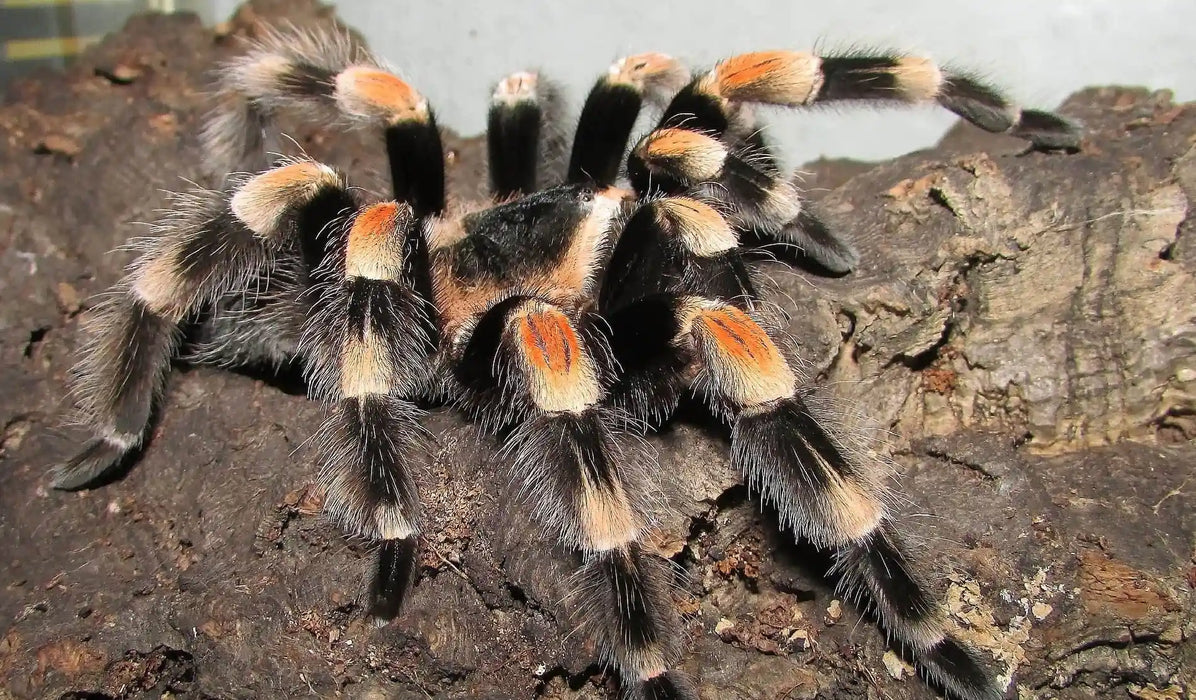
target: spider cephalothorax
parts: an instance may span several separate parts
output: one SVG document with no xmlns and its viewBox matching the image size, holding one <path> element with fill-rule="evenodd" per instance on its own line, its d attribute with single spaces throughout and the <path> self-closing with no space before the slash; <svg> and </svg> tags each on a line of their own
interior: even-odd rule
<svg viewBox="0 0 1196 700">
<path fill-rule="evenodd" d="M 696 698 L 691 682 L 673 669 L 682 653 L 665 562 L 642 542 L 659 508 L 651 465 L 631 432 L 668 421 L 686 395 L 697 394 L 731 429 L 731 461 L 788 531 L 832 552 L 841 586 L 863 600 L 930 678 L 960 698 L 996 698 L 1002 693 L 975 654 L 950 637 L 938 606 L 918 577 L 887 507 L 883 473 L 836 431 L 834 417 L 815 409 L 782 335 L 770 321 L 740 241 L 744 236 L 797 246 L 812 263 L 842 274 L 856 265 L 856 251 L 810 212 L 770 151 L 751 109 L 756 103 L 797 107 L 830 101 L 936 102 L 987 130 L 1020 135 L 1039 148 L 1075 148 L 1078 130 L 1052 113 L 1021 110 L 987 85 L 915 57 L 885 53 L 826 56 L 780 51 L 733 56 L 694 78 L 673 58 L 649 53 L 620 60 L 598 81 L 585 102 L 568 162 L 545 158 L 555 98 L 535 74 L 518 72 L 500 82 L 492 99 L 488 133 L 492 200 L 472 205 L 446 198 L 442 142 L 431 110 L 421 95 L 344 38 L 293 33 L 272 36 L 222 71 L 219 104 L 204 133 L 211 165 L 224 179 L 220 188 L 181 195 L 126 276 L 96 309 L 76 375 L 75 394 L 94 438 L 53 476 L 59 488 L 86 487 L 138 451 L 173 358 L 186 351 L 193 361 L 231 365 L 300 363 L 313 396 L 331 405 L 317 437 L 326 512 L 348 532 L 379 544 L 369 611 L 377 618 L 392 619 L 409 584 L 420 519 L 418 489 L 407 462 L 421 435 L 419 399 L 453 403 L 503 440 L 512 480 L 534 495 L 533 510 L 550 543 L 560 543 L 576 557 L 580 615 L 631 698 Z M 286 110 L 314 120 L 382 129 L 395 200 L 368 204 L 335 169 L 305 158 L 267 162 L 264 143 L 275 113 Z M 631 147 L 627 143 L 645 100 L 661 109 L 658 126 Z M 559 163 L 564 182 L 550 182 Z"/>
</svg>

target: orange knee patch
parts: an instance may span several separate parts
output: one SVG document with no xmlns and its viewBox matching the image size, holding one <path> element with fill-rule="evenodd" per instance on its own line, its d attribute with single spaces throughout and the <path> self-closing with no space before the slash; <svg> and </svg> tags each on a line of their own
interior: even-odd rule
<svg viewBox="0 0 1196 700">
<path fill-rule="evenodd" d="M 714 340 L 727 357 L 744 364 L 758 364 L 775 356 L 780 359 L 773 342 L 756 323 L 742 311 L 731 306 L 703 312 L 698 318 L 705 330 Z"/>
<path fill-rule="evenodd" d="M 718 95 L 727 99 L 795 106 L 808 103 L 817 93 L 822 80 L 821 59 L 810 53 L 787 51 L 768 51 L 743 54 L 729 58 L 719 63 L 714 71 L 715 89 Z"/>
<path fill-rule="evenodd" d="M 677 92 L 690 80 L 689 71 L 676 59 L 666 54 L 653 52 L 634 55 L 623 58 L 614 63 L 609 70 L 608 79 L 613 83 L 629 85 L 638 90 L 649 88 L 657 88 L 663 92 Z"/>
<path fill-rule="evenodd" d="M 734 307 L 724 306 L 699 311 L 693 321 L 692 330 L 696 337 L 712 379 L 718 391 L 739 406 L 748 407 L 791 396 L 796 388 L 796 378 L 777 346 L 762 328 L 744 312 Z"/>
<path fill-rule="evenodd" d="M 529 388 L 533 401 L 542 409 L 550 412 L 579 411 L 597 402 L 600 394 L 596 371 L 568 317 L 558 310 L 536 303 L 514 321 L 518 349 L 523 359 L 529 382 Z"/>
<path fill-rule="evenodd" d="M 402 272 L 404 239 L 413 222 L 410 207 L 393 202 L 385 202 L 365 208 L 355 218 L 350 228 L 347 242 L 345 265 L 346 275 L 381 280 L 397 280 Z"/>
<path fill-rule="evenodd" d="M 352 115 L 367 118 L 380 118 L 392 122 L 410 119 L 422 120 L 426 115 L 427 109 L 426 100 L 406 82 L 391 73 L 371 67 L 353 65 L 336 76 L 336 98 L 343 110 Z"/>
<path fill-rule="evenodd" d="M 580 346 L 576 333 L 565 315 L 554 310 L 526 315 L 519 320 L 520 339 L 526 356 L 536 369 L 553 374 L 569 374 L 572 370 L 573 364 L 580 353 Z"/>
</svg>

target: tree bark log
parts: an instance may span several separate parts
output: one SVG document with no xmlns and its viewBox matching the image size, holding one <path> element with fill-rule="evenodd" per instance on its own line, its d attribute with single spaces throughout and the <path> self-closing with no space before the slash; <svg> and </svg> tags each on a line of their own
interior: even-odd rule
<svg viewBox="0 0 1196 700">
<path fill-rule="evenodd" d="M 428 426 L 439 439 L 419 474 L 429 522 L 421 577 L 401 618 L 377 630 L 360 619 L 368 553 L 319 518 L 314 465 L 304 443 L 322 419 L 322 407 L 254 378 L 202 368 L 175 372 L 149 447 L 123 480 L 79 495 L 47 491 L 45 470 L 75 447 L 77 436 L 58 427 L 70 408 L 63 389 L 88 299 L 117 280 L 129 256 L 110 252 L 154 218 L 167 190 L 202 178 L 197 137 L 211 68 L 263 21 L 285 16 L 300 25 L 335 21 L 315 2 L 256 2 L 216 35 L 188 17 L 139 16 L 67 71 L 15 84 L 0 116 L 0 526 L 0 697 L 366 697 L 603 698 L 613 686 L 569 621 L 562 599 L 567 568 L 509 499 L 495 445 L 448 411 L 435 410 Z M 1088 134 L 1080 154 L 1019 154 L 1022 143 L 960 126 L 936 148 L 877 165 L 816 163 L 804 180 L 826 217 L 856 241 L 864 261 L 857 272 L 834 280 L 779 262 L 764 263 L 809 374 L 867 439 L 894 459 L 907 525 L 962 637 L 986 652 L 1027 697 L 1185 698 L 1196 692 L 1196 593 L 1196 361 L 1196 227 L 1189 203 L 1196 195 L 1196 108 L 1136 89 L 1089 89 L 1070 98 L 1060 111 L 1087 124 Z M 675 514 L 661 526 L 656 543 L 684 563 L 690 582 L 678 595 L 688 630 L 684 666 L 710 698 L 935 697 L 888 649 L 881 634 L 822 579 L 826 559 L 778 535 L 772 514 L 761 514 L 728 466 L 726 434 L 700 417 L 682 419 L 652 440 Z M 356 184 L 384 190 L 382 152 L 367 134 L 295 129 L 301 147 L 346 169 Z M 459 191 L 480 187 L 480 143 L 449 137 L 452 181 Z"/>
</svg>

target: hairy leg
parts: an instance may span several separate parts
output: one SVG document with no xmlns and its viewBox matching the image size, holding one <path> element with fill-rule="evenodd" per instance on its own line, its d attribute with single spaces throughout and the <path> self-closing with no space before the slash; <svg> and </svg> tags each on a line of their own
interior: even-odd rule
<svg viewBox="0 0 1196 700">
<path fill-rule="evenodd" d="M 635 189 L 643 196 L 666 194 L 684 194 L 719 203 L 733 228 L 798 247 L 809 258 L 831 271 L 838 273 L 850 271 L 858 262 L 858 253 L 846 239 L 830 230 L 803 200 L 796 186 L 776 168 L 767 154 L 751 143 L 734 144 L 724 138 L 686 128 L 668 127 L 652 131 L 636 145 L 628 158 L 628 174 Z"/>
<path fill-rule="evenodd" d="M 755 130 L 745 104 L 753 103 L 793 107 L 801 107 L 843 101 L 900 104 L 938 104 L 987 131 L 1010 134 L 1029 140 L 1035 147 L 1047 149 L 1073 149 L 1079 146 L 1080 131 L 1076 125 L 1053 113 L 1037 110 L 1024 110 L 997 89 L 969 74 L 941 68 L 929 59 L 896 52 L 854 52 L 825 56 L 793 51 L 769 51 L 743 54 L 727 58 L 683 88 L 668 106 L 660 124 L 700 130 L 717 135 L 730 132 L 740 138 Z"/>
<path fill-rule="evenodd" d="M 679 656 L 678 622 L 669 591 L 671 580 L 668 563 L 647 551 L 641 541 L 654 509 L 647 463 L 622 432 L 623 418 L 605 406 L 605 384 L 612 369 L 598 334 L 579 329 L 576 321 L 558 308 L 533 298 L 514 298 L 492 308 L 478 323 L 457 362 L 454 374 L 471 395 L 466 404 L 483 412 L 489 400 L 519 407 L 511 417 L 517 422 L 503 449 L 511 457 L 512 477 L 548 536 L 554 537 L 581 559 L 575 582 L 580 622 L 600 647 L 606 661 L 617 668 L 629 698 L 696 700 L 696 693 L 684 676 L 670 669 Z"/>
<path fill-rule="evenodd" d="M 228 294 L 254 295 L 280 257 L 317 257 L 322 254 L 321 233 L 333 214 L 351 200 L 339 175 L 325 166 L 301 160 L 250 178 L 233 180 L 224 191 L 199 190 L 177 197 L 173 212 L 158 225 L 155 235 L 135 244 L 143 253 L 99 304 L 85 328 L 90 338 L 82 347 L 73 374 L 73 392 L 79 408 L 79 419 L 94 435 L 80 453 L 54 470 L 54 485 L 59 488 L 81 488 L 98 479 L 141 447 L 151 413 L 181 341 L 180 324 Z"/>
<path fill-rule="evenodd" d="M 444 160 L 441 138 L 432 109 L 425 98 L 344 33 L 291 31 L 270 33 L 239 58 L 223 67 L 220 73 L 217 105 L 210 115 L 203 136 L 209 170 L 218 176 L 264 166 L 267 160 L 264 133 L 270 129 L 274 115 L 285 110 L 311 123 L 382 129 L 390 165 L 394 198 L 410 204 L 419 217 L 440 213 L 445 207 Z"/>
<path fill-rule="evenodd" d="M 667 55 L 656 53 L 644 53 L 620 59 L 596 82 L 588 95 L 576 130 L 567 176 L 570 183 L 592 183 L 600 188 L 615 184 L 630 135 L 645 99 L 659 101 L 666 100 L 689 80 L 689 72 L 680 62 Z"/>
<path fill-rule="evenodd" d="M 922 672 L 961 699 L 994 700 L 1002 694 L 976 654 L 948 634 L 945 615 L 919 574 L 889 511 L 883 482 L 884 474 L 873 459 L 853 448 L 830 428 L 831 420 L 810 401 L 799 377 L 768 331 L 753 316 L 723 301 L 689 297 L 676 300 L 676 323 L 699 368 L 694 379 L 696 393 L 706 396 L 712 408 L 730 423 L 732 431 L 731 460 L 750 488 L 766 504 L 777 509 L 783 527 L 836 554 L 834 571 L 844 594 L 869 603 L 885 629 L 908 650 Z"/>
<path fill-rule="evenodd" d="M 345 228 L 342 247 L 327 263 L 335 268 L 311 291 L 326 301 L 315 306 L 306 326 L 302 347 L 305 354 L 321 358 L 310 363 L 312 392 L 333 402 L 329 415 L 313 440 L 322 458 L 320 481 L 325 490 L 325 512 L 348 533 L 380 544 L 368 612 L 378 619 L 391 619 L 397 614 L 413 573 L 413 560 L 419 529 L 418 492 L 408 459 L 422 444 L 421 412 L 410 400 L 428 393 L 430 359 L 435 349 L 433 339 L 425 330 L 429 304 L 404 278 L 406 239 L 417 234 L 418 223 L 409 205 L 386 201 L 358 210 Z"/>
</svg>

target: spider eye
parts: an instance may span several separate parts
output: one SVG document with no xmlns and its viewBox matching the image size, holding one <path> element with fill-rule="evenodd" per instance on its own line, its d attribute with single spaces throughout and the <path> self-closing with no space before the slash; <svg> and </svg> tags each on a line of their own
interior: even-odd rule
<svg viewBox="0 0 1196 700">
<path fill-rule="evenodd" d="M 578 199 L 581 203 L 590 203 L 595 199 L 596 193 L 592 188 L 587 187 L 579 190 L 577 195 Z"/>
</svg>

